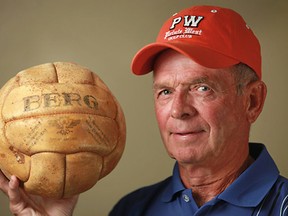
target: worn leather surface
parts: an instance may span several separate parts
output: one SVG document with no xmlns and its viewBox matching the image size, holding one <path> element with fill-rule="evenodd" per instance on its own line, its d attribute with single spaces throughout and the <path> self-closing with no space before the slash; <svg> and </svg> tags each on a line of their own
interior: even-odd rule
<svg viewBox="0 0 288 216">
<path fill-rule="evenodd" d="M 88 69 L 73 63 L 63 62 L 56 62 L 36 66 L 20 72 L 3 86 L 0 92 L 0 167 L 7 177 L 15 175 L 22 181 L 25 189 L 31 193 L 54 198 L 67 197 L 84 192 L 94 186 L 98 180 L 110 173 L 115 167 L 120 159 L 124 150 L 126 135 L 126 128 L 124 114 L 119 104 L 105 83 L 94 73 Z"/>
</svg>

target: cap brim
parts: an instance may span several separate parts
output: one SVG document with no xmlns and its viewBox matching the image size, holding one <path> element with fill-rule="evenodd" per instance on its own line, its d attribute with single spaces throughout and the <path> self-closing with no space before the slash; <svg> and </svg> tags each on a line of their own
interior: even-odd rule
<svg viewBox="0 0 288 216">
<path fill-rule="evenodd" d="M 172 49 L 192 59 L 199 64 L 206 67 L 211 68 L 223 68 L 232 66 L 239 63 L 239 60 L 234 59 L 211 49 L 200 45 L 201 44 L 196 44 L 186 43 L 182 41 L 176 41 L 172 42 L 164 42 L 166 43 L 156 42 L 148 45 L 144 47 L 140 50 L 136 54 L 133 59 L 131 65 L 132 72 L 137 75 L 143 75 L 148 73 L 152 71 L 155 60 L 159 53 L 167 49 Z"/>
</svg>

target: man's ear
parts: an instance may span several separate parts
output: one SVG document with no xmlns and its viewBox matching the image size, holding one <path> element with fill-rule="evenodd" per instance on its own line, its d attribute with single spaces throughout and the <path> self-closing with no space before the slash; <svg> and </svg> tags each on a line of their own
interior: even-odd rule
<svg viewBox="0 0 288 216">
<path fill-rule="evenodd" d="M 251 123 L 255 122 L 258 117 L 262 111 L 264 104 L 267 92 L 267 88 L 264 82 L 262 81 L 256 81 L 247 85 L 245 93 L 247 97 L 247 120 Z"/>
</svg>

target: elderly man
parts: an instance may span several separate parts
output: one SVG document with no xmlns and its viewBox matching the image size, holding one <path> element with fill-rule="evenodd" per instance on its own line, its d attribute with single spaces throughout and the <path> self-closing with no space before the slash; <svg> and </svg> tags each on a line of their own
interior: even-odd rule
<svg viewBox="0 0 288 216">
<path fill-rule="evenodd" d="M 229 9 L 209 6 L 196 6 L 182 11 L 174 15 L 166 21 L 161 29 L 156 42 L 146 46 L 137 53 L 132 62 L 132 71 L 139 76 L 153 71 L 153 83 L 155 108 L 158 124 L 163 142 L 169 155 L 176 160 L 172 176 L 157 184 L 142 188 L 131 193 L 119 201 L 110 214 L 120 216 L 145 215 L 149 216 L 202 215 L 231 215 L 235 216 L 252 215 L 288 215 L 288 180 L 280 175 L 276 166 L 263 144 L 249 143 L 249 135 L 251 124 L 255 122 L 262 110 L 266 94 L 266 86 L 261 79 L 261 58 L 259 42 L 249 27 L 239 14 Z M 2 175 L 1 182 L 1 188 L 10 198 L 12 212 L 19 215 L 25 211 L 54 215 L 70 215 L 77 200 L 77 196 L 67 200 L 61 200 L 38 205 L 33 197 L 26 194 L 22 197 L 23 191 L 19 191 L 17 178 L 13 177 L 9 184 Z"/>
</svg>

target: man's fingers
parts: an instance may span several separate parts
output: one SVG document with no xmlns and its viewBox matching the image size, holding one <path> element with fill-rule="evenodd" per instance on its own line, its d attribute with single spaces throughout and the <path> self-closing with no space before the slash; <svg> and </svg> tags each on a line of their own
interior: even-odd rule
<svg viewBox="0 0 288 216">
<path fill-rule="evenodd" d="M 17 176 L 11 176 L 10 182 L 9 183 L 9 187 L 8 194 L 10 201 L 10 209 L 12 213 L 18 213 L 22 211 L 25 207 L 25 203 L 23 202 L 19 186 L 19 180 L 15 177 Z"/>
<path fill-rule="evenodd" d="M 20 193 L 19 187 L 19 183 L 18 179 L 14 176 L 11 176 L 10 183 L 9 181 L 9 186 L 8 195 L 11 203 L 14 204 L 19 202 L 21 196 Z"/>
<path fill-rule="evenodd" d="M 1 171 L 0 169 L 0 187 L 1 191 L 3 191 L 7 196 L 8 192 L 8 188 L 9 188 L 8 182 L 9 182 L 8 180 Z"/>
<path fill-rule="evenodd" d="M 6 178 L 2 172 L 0 170 L 0 189 L 9 197 L 10 203 L 10 208 L 11 212 L 16 214 L 17 213 L 21 211 L 25 206 L 25 203 L 21 200 L 21 196 L 19 188 L 19 181 L 16 176 L 11 176 L 10 182 L 7 178 Z"/>
</svg>

